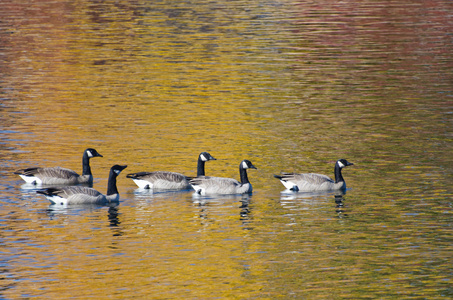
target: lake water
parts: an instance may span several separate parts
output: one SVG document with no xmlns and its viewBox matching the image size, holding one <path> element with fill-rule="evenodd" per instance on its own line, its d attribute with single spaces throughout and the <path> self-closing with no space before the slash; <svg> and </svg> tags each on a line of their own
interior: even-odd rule
<svg viewBox="0 0 453 300">
<path fill-rule="evenodd" d="M 28 1 L 4 0 L 0 6 L 0 89 L 0 298 L 95 299 L 451 299 L 453 295 L 453 168 L 452 149 L 453 117 L 452 4 L 451 0 L 425 1 L 91 1 Z M 119 206 L 54 208 L 12 172 L 29 166 L 62 166 L 81 172 L 81 154 L 86 147 L 96 148 L 104 157 L 91 160 L 96 189 L 105 193 L 109 168 L 114 164 L 129 165 L 117 180 L 121 198 Z M 249 196 L 197 198 L 190 191 L 165 193 L 141 192 L 125 174 L 142 171 L 167 170 L 195 176 L 197 155 L 206 150 L 218 159 L 206 164 L 207 175 L 238 178 L 239 161 L 249 158 L 258 169 L 248 171 L 255 192 Z M 281 172 L 314 172 L 333 176 L 334 161 L 344 157 L 355 164 L 342 171 L 349 189 L 343 194 L 285 193 L 282 184 L 272 176 Z"/>
</svg>

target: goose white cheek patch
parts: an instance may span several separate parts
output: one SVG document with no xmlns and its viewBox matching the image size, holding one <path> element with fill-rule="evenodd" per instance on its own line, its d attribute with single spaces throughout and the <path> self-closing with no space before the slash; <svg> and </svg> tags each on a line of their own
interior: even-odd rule
<svg viewBox="0 0 453 300">
<path fill-rule="evenodd" d="M 248 169 L 248 166 L 246 162 L 242 162 L 242 166 L 244 169 Z"/>
<path fill-rule="evenodd" d="M 202 154 L 201 153 L 200 157 L 202 161 L 207 161 L 206 157 Z"/>
<path fill-rule="evenodd" d="M 87 153 L 88 157 L 92 158 L 93 156 L 94 155 L 90 152 L 92 151 L 87 151 Z"/>
<path fill-rule="evenodd" d="M 339 160 L 338 163 L 338 164 L 340 168 L 341 168 L 345 167 L 344 163 L 343 165 Z"/>
</svg>

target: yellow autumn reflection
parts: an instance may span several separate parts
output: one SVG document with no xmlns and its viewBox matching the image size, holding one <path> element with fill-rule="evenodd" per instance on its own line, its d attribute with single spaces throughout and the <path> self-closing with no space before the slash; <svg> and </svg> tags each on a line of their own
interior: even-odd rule
<svg viewBox="0 0 453 300">
<path fill-rule="evenodd" d="M 38 23 L 21 29 L 24 36 L 39 34 L 27 52 L 27 65 L 33 81 L 29 84 L 24 76 L 11 76 L 12 80 L 19 79 L 17 92 L 33 115 L 26 121 L 38 125 L 35 141 L 43 141 L 27 147 L 32 152 L 52 151 L 56 147 L 63 148 L 74 140 L 82 141 L 86 144 L 104 144 L 115 149 L 102 149 L 112 161 L 133 162 L 143 161 L 149 155 L 161 156 L 162 152 L 171 153 L 171 157 L 164 155 L 161 162 L 165 167 L 171 161 L 189 158 L 191 171 L 193 167 L 193 157 L 203 149 L 219 149 L 223 159 L 233 160 L 234 167 L 253 148 L 259 147 L 264 136 L 257 123 L 265 122 L 267 118 L 251 113 L 250 109 L 256 106 L 261 100 L 247 93 L 247 89 L 257 78 L 253 66 L 257 63 L 256 58 L 248 59 L 246 50 L 260 48 L 259 41 L 239 36 L 237 32 L 244 32 L 243 23 L 234 21 L 227 10 L 223 11 L 205 4 L 195 10 L 188 7 L 166 8 L 150 13 L 142 10 L 140 6 L 104 4 L 92 5 L 81 1 L 66 7 L 42 7 L 41 14 L 52 14 L 44 23 Z M 65 14 L 69 23 L 61 23 L 60 14 Z M 183 15 L 187 15 L 186 24 L 177 24 Z M 239 52 L 221 50 L 234 48 L 245 49 Z M 188 162 L 182 161 L 183 171 L 188 170 Z M 208 25 L 198 22 L 206 18 Z M 77 24 L 69 22 L 77 17 Z M 15 72 L 20 72 L 21 63 Z"/>
<path fill-rule="evenodd" d="M 450 18 L 450 3 L 445 1 L 315 1 L 85 1 L 6 1 L 0 5 L 1 78 L 0 131 L 0 190 L 1 298 L 43 298 L 234 299 L 280 299 L 441 298 L 453 295 L 451 273 L 451 111 Z M 118 180 L 121 202 L 117 207 L 80 207 L 56 210 L 12 173 L 28 166 L 63 166 L 81 172 L 82 150 L 93 146 L 104 156 L 91 161 L 97 190 L 106 193 L 108 171 L 113 164 L 128 164 Z M 156 193 L 140 191 L 124 174 L 142 171 L 167 170 L 195 176 L 197 155 L 208 150 L 217 160 L 206 164 L 206 174 L 239 179 L 238 163 L 247 157 L 258 169 L 248 173 L 255 191 L 251 197 L 196 198 L 191 192 Z M 282 193 L 284 187 L 271 175 L 281 172 L 314 172 L 333 176 L 333 162 L 344 157 L 355 164 L 343 174 L 350 188 L 344 195 Z"/>
</svg>

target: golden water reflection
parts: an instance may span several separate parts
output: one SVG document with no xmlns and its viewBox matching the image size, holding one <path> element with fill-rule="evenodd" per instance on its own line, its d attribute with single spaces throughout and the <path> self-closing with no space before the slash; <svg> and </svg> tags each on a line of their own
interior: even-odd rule
<svg viewBox="0 0 453 300">
<path fill-rule="evenodd" d="M 450 2 L 444 1 L 367 1 L 275 2 L 81 1 L 70 2 L 35 1 L 29 2 L 3 1 L 0 6 L 1 52 L 0 156 L 2 163 L 0 191 L 1 297 L 95 298 L 242 298 L 301 298 L 354 299 L 367 297 L 385 299 L 416 297 L 438 299 L 453 295 L 450 258 L 451 250 L 451 84 Z M 255 191 L 251 197 L 196 198 L 190 193 L 151 193 L 137 190 L 133 182 L 121 175 L 118 180 L 121 202 L 117 207 L 84 207 L 56 210 L 11 174 L 14 170 L 33 165 L 68 167 L 80 172 L 80 152 L 89 146 L 97 149 L 105 157 L 92 161 L 96 189 L 105 193 L 109 168 L 116 163 L 127 164 L 129 172 L 167 170 L 195 176 L 197 154 L 206 150 L 219 160 L 206 164 L 206 174 L 239 178 L 238 163 L 249 158 L 258 169 L 249 175 Z M 343 173 L 350 189 L 343 195 L 284 194 L 282 185 L 271 176 L 281 171 L 316 172 L 333 176 L 333 162 L 343 156 L 356 164 Z"/>
</svg>

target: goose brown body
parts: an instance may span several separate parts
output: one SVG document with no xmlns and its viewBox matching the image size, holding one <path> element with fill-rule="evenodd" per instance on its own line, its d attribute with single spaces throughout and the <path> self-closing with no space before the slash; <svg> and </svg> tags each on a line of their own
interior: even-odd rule
<svg viewBox="0 0 453 300">
<path fill-rule="evenodd" d="M 335 164 L 334 172 L 335 174 L 335 181 L 328 176 L 322 174 L 312 173 L 283 173 L 280 175 L 274 175 L 287 189 L 295 191 L 303 191 L 307 192 L 337 190 L 342 190 L 346 189 L 346 183 L 342 175 L 341 171 L 343 167 L 349 166 L 354 164 L 344 159 L 339 159 Z"/>
<path fill-rule="evenodd" d="M 241 181 L 240 182 L 235 179 L 231 178 L 218 177 L 206 176 L 199 176 L 194 178 L 189 181 L 195 192 L 201 195 L 214 194 L 229 195 L 236 194 L 240 194 L 251 193 L 253 190 L 252 186 L 248 179 L 247 172 L 246 170 L 250 168 L 255 169 L 257 168 L 248 160 L 243 160 L 240 164 L 239 169 Z"/>
<path fill-rule="evenodd" d="M 94 148 L 89 148 L 84 151 L 82 159 L 83 174 L 80 175 L 74 171 L 66 168 L 56 167 L 48 167 L 44 168 L 40 167 L 33 167 L 19 170 L 13 173 L 20 176 L 25 182 L 36 185 L 68 185 L 87 184 L 91 185 L 93 182 L 93 176 L 89 162 L 92 157 L 103 157 Z"/>
<path fill-rule="evenodd" d="M 155 171 L 153 172 L 141 172 L 129 174 L 128 173 L 127 178 L 131 178 L 137 185 L 139 188 L 146 189 L 178 190 L 190 189 L 191 187 L 189 183 L 190 178 L 182 174 L 174 172 L 164 171 Z M 197 176 L 205 175 L 205 162 L 216 159 L 206 152 L 199 153 L 197 164 Z"/>
<path fill-rule="evenodd" d="M 52 204 L 65 205 L 95 204 L 102 205 L 119 201 L 119 195 L 116 184 L 116 179 L 120 172 L 128 166 L 114 165 L 110 170 L 107 189 L 107 194 L 103 194 L 93 188 L 82 186 L 51 187 L 43 189 L 37 191 L 38 194 L 43 194 Z"/>
</svg>

